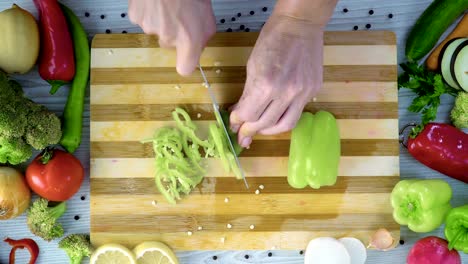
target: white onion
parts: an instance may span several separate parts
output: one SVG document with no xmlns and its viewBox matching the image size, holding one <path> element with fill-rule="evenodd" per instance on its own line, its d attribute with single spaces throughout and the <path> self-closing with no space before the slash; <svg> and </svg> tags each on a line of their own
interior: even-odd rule
<svg viewBox="0 0 468 264">
<path fill-rule="evenodd" d="M 344 237 L 339 239 L 339 243 L 340 241 L 346 248 L 351 258 L 351 264 L 364 264 L 367 258 L 367 251 L 365 245 L 359 240 L 355 238 L 351 237 Z"/>
<path fill-rule="evenodd" d="M 31 198 L 31 194 L 23 175 L 16 170 L 12 168 L 6 167 L 0 167 L 0 220 L 5 220 L 14 218 L 20 215 L 28 208 Z"/>
<path fill-rule="evenodd" d="M 310 241 L 306 249 L 305 256 L 305 264 L 351 264 L 351 258 L 349 253 L 344 245 L 334 238 L 328 237 L 320 237 Z"/>
</svg>

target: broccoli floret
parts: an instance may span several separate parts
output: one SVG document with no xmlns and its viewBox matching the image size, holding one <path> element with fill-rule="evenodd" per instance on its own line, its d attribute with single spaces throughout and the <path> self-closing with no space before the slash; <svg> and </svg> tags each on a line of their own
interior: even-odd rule
<svg viewBox="0 0 468 264">
<path fill-rule="evenodd" d="M 24 162 L 32 156 L 32 152 L 31 147 L 38 150 L 42 150 L 50 145 L 57 144 L 60 140 L 62 133 L 60 119 L 45 107 L 34 102 L 24 96 L 22 89 L 18 82 L 8 79 L 8 76 L 0 70 L 0 142 L 3 142 L 0 146 L 0 163 L 7 162 L 14 165 Z"/>
<path fill-rule="evenodd" d="M 26 144 L 22 138 L 14 138 L 4 137 L 0 136 L 0 163 L 6 164 L 7 162 L 14 165 L 19 163 L 17 162 L 21 160 L 26 160 L 30 158 L 33 154 L 31 145 Z"/>
<path fill-rule="evenodd" d="M 50 145 L 55 144 L 60 141 L 61 135 L 61 125 L 60 121 L 55 114 L 50 112 L 44 107 L 43 109 L 38 111 L 31 115 L 31 119 L 27 127 L 25 135 L 26 139 L 26 142 L 36 149 L 41 150 L 45 148 Z"/>
<path fill-rule="evenodd" d="M 49 201 L 43 198 L 39 198 L 31 205 L 28 211 L 27 218 L 27 224 L 31 232 L 47 241 L 62 237 L 64 233 L 64 230 L 61 224 L 56 221 L 65 213 L 66 209 L 66 203 L 62 202 L 52 207 L 49 207 Z"/>
<path fill-rule="evenodd" d="M 454 106 L 451 112 L 451 118 L 454 125 L 459 128 L 468 128 L 468 93 L 466 92 L 459 92 L 457 98 L 456 98 Z"/>
<path fill-rule="evenodd" d="M 13 80 L 9 80 L 8 82 L 10 86 L 11 91 L 17 96 L 19 97 L 23 96 L 23 91 L 21 86 L 17 81 Z"/>
<path fill-rule="evenodd" d="M 11 102 L 7 102 L 2 104 L 2 108 L 0 111 L 0 137 L 22 137 L 25 132 L 27 122 L 25 113 L 20 101 L 15 101 Z"/>
<path fill-rule="evenodd" d="M 69 257 L 71 264 L 80 264 L 82 260 L 85 256 L 89 257 L 93 252 L 93 248 L 90 242 L 90 238 L 88 234 L 73 234 L 66 237 L 59 242 L 58 246 L 66 252 Z"/>
</svg>

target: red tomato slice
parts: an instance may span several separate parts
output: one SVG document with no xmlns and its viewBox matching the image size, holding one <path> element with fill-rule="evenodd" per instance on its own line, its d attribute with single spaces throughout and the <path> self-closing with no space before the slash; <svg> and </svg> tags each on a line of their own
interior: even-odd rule
<svg viewBox="0 0 468 264">
<path fill-rule="evenodd" d="M 51 201 L 65 201 L 71 198 L 79 190 L 84 179 L 84 170 L 80 161 L 70 153 L 56 149 L 50 152 L 52 156 L 46 164 L 42 162 L 44 154 L 38 155 L 28 167 L 26 171 L 26 179 L 31 189 L 40 196 Z"/>
</svg>

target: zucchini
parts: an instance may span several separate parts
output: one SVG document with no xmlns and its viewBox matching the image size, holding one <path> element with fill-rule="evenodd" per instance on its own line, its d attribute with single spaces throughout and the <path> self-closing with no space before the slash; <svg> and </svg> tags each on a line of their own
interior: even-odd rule
<svg viewBox="0 0 468 264">
<path fill-rule="evenodd" d="M 454 54 L 458 47 L 464 42 L 468 40 L 468 38 L 463 38 L 465 39 L 457 39 L 450 42 L 444 51 L 441 63 L 441 67 L 442 75 L 447 84 L 452 87 L 457 89 L 461 89 L 460 88 L 458 84 L 454 78 L 454 76 L 452 73 L 451 66 L 454 61 L 452 63 L 452 58 L 454 58 Z"/>
<path fill-rule="evenodd" d="M 468 9 L 468 0 L 434 0 L 418 19 L 410 32 L 406 42 L 405 55 L 409 61 L 418 61 L 431 51 L 441 36 L 456 19 Z"/>
<path fill-rule="evenodd" d="M 462 46 L 459 51 L 455 58 L 455 63 L 454 61 L 452 75 L 454 75 L 457 83 L 461 88 L 467 92 L 468 92 L 468 40 L 461 45 Z"/>
</svg>

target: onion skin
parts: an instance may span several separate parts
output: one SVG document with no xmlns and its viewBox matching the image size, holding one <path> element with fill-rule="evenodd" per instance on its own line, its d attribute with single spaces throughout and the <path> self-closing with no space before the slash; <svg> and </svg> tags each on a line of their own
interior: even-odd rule
<svg viewBox="0 0 468 264">
<path fill-rule="evenodd" d="M 31 197 L 31 193 L 29 188 L 22 174 L 16 170 L 12 168 L 6 167 L 0 167 L 0 220 L 6 220 L 15 218 L 22 214 L 28 207 L 30 203 Z"/>
</svg>

